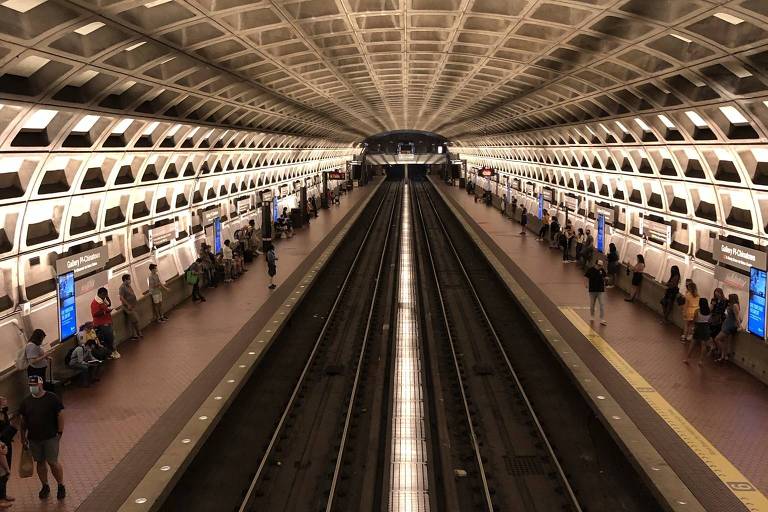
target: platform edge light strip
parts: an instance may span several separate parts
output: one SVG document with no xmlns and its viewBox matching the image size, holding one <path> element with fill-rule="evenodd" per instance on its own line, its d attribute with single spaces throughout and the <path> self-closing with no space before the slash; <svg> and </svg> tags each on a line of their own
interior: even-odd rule
<svg viewBox="0 0 768 512">
<path fill-rule="evenodd" d="M 416 309 L 415 275 L 409 193 L 409 184 L 405 183 L 403 188 L 402 217 L 400 229 L 400 250 L 398 268 L 398 301 L 395 334 L 395 379 L 392 409 L 391 470 L 391 482 L 388 508 L 390 512 L 429 512 L 429 505 L 427 467 L 427 443 L 425 431 L 423 379 L 421 373 L 421 351 L 419 346 L 418 319 Z"/>
<path fill-rule="evenodd" d="M 711 443 L 641 375 L 601 336 L 590 327 L 571 307 L 561 306 L 560 310 L 568 319 L 587 339 L 592 345 L 670 427 L 691 450 L 695 453 L 741 502 L 752 512 L 768 512 L 768 499 Z"/>
</svg>

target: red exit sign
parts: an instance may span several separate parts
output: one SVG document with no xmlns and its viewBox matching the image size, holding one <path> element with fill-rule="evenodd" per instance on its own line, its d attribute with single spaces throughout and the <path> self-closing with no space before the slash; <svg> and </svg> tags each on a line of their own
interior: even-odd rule
<svg viewBox="0 0 768 512">
<path fill-rule="evenodd" d="M 332 180 L 345 180 L 346 178 L 346 173 L 344 172 L 332 171 L 333 172 L 328 172 L 328 178 Z"/>
<path fill-rule="evenodd" d="M 495 175 L 495 169 L 491 168 L 482 168 L 478 171 L 478 175 L 482 177 L 491 177 Z"/>
</svg>

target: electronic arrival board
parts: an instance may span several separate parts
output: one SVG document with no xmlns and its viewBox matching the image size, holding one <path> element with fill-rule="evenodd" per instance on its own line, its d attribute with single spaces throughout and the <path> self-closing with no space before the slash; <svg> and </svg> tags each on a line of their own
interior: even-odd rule
<svg viewBox="0 0 768 512">
<path fill-rule="evenodd" d="M 77 333 L 77 319 L 76 310 L 75 287 L 74 272 L 68 272 L 57 277 L 57 298 L 59 314 L 59 340 L 64 341 Z"/>
</svg>

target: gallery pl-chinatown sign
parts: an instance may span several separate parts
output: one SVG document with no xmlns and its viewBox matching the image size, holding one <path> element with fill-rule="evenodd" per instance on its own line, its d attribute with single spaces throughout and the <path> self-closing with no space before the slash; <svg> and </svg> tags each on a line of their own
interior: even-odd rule
<svg viewBox="0 0 768 512">
<path fill-rule="evenodd" d="M 716 240 L 713 253 L 714 259 L 720 263 L 725 264 L 749 272 L 751 267 L 753 267 L 764 270 L 768 261 L 768 255 L 763 251 L 746 247 L 722 240 Z"/>
<path fill-rule="evenodd" d="M 108 251 L 106 246 L 102 246 L 93 249 L 72 255 L 59 258 L 56 262 L 56 271 L 59 276 L 69 272 L 73 272 L 76 278 L 82 275 L 89 274 L 101 270 L 105 267 L 108 260 Z"/>
</svg>

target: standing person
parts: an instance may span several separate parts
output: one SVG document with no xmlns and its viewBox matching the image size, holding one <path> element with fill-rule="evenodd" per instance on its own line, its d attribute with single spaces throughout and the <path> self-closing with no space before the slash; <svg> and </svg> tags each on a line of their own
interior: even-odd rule
<svg viewBox="0 0 768 512">
<path fill-rule="evenodd" d="M 511 217 L 514 221 L 515 217 L 517 208 L 517 199 L 514 195 L 511 200 Z"/>
<path fill-rule="evenodd" d="M 662 323 L 669 323 L 669 316 L 672 311 L 679 292 L 679 286 L 681 279 L 681 275 L 678 266 L 673 265 L 670 270 L 670 279 L 665 283 L 666 288 L 665 293 L 661 301 L 663 317 L 662 319 Z"/>
<path fill-rule="evenodd" d="M 163 283 L 158 271 L 158 266 L 153 263 L 149 265 L 150 273 L 148 279 L 148 285 L 152 303 L 153 312 L 155 321 L 159 323 L 165 322 L 167 318 L 163 313 L 163 309 L 162 305 L 163 299 L 163 290 L 170 291 Z"/>
<path fill-rule="evenodd" d="M 260 248 L 262 245 L 262 240 L 255 226 L 255 222 L 252 218 L 249 222 L 249 231 L 250 241 L 251 247 L 255 255 L 259 255 L 263 253 Z M 314 205 L 314 198 L 312 198 L 312 202 Z"/>
<path fill-rule="evenodd" d="M 274 245 L 270 242 L 266 258 L 268 270 L 268 273 L 270 281 L 269 289 L 275 289 L 274 278 L 276 274 L 276 262 L 278 259 L 275 253 Z"/>
<path fill-rule="evenodd" d="M 91 303 L 90 307 L 94 326 L 98 337 L 110 353 L 110 357 L 114 359 L 120 358 L 120 355 L 115 348 L 114 341 L 114 336 L 111 312 L 112 312 L 111 301 L 106 288 L 102 287 L 97 290 L 97 294 Z"/>
<path fill-rule="evenodd" d="M 590 267 L 585 274 L 588 280 L 587 284 L 590 300 L 590 321 L 593 322 L 595 313 L 595 302 L 599 302 L 600 325 L 607 325 L 605 319 L 604 302 L 603 297 L 605 290 L 606 273 L 603 267 L 602 260 L 597 259 L 592 267 Z"/>
<path fill-rule="evenodd" d="M 232 275 L 234 264 L 234 257 L 233 252 L 231 246 L 230 248 L 231 243 L 229 239 L 226 239 L 222 248 L 222 258 L 224 266 L 224 282 L 228 283 L 232 281 Z"/>
<path fill-rule="evenodd" d="M 700 298 L 694 321 L 694 326 L 692 340 L 688 349 L 686 357 L 683 362 L 687 364 L 697 344 L 700 349 L 700 354 L 698 362 L 699 366 L 703 365 L 703 361 L 706 345 L 711 336 L 710 327 L 710 316 L 711 312 L 707 298 Z"/>
<path fill-rule="evenodd" d="M 192 285 L 192 298 L 193 302 L 204 302 L 207 300 L 200 294 L 200 284 L 204 271 L 203 272 L 202 258 L 197 258 L 190 266 L 187 271 L 188 275 L 186 276 L 187 282 Z"/>
<path fill-rule="evenodd" d="M 136 295 L 131 286 L 131 277 L 128 273 L 122 276 L 122 283 L 119 289 L 119 296 L 126 318 L 128 324 L 132 333 L 130 339 L 135 340 L 143 337 L 140 326 L 137 309 L 138 307 L 138 301 Z"/>
<path fill-rule="evenodd" d="M 519 234 L 523 235 L 526 235 L 526 228 L 528 221 L 528 214 L 527 210 L 525 206 L 524 205 L 521 209 L 521 216 L 520 223 L 522 227 L 521 233 Z"/>
<path fill-rule="evenodd" d="M 551 216 L 549 241 L 550 243 L 550 248 L 557 248 L 559 245 L 559 239 L 561 234 L 561 230 L 558 218 L 555 214 L 552 218 Z"/>
<path fill-rule="evenodd" d="M 18 430 L 13 423 L 8 410 L 8 402 L 5 396 L 0 396 L 0 445 L 5 447 L 4 452 L 0 448 L 0 465 L 3 458 L 5 462 L 4 467 L 7 471 L 7 476 L 10 476 L 10 470 L 12 462 L 12 456 L 13 440 Z M 7 495 L 7 477 L 0 485 L 2 488 L 2 494 L 0 494 L 0 508 L 9 508 L 3 504 L 15 501 L 15 498 Z"/>
<path fill-rule="evenodd" d="M 571 261 L 570 250 L 572 241 L 575 235 L 571 225 L 567 222 L 563 235 L 560 240 L 563 253 L 563 263 L 570 263 Z"/>
<path fill-rule="evenodd" d="M 45 391 L 43 387 L 43 381 L 37 376 L 30 376 L 29 381 L 29 387 L 31 394 L 22 401 L 19 411 L 21 418 L 21 430 L 22 444 L 27 447 L 36 463 L 37 474 L 42 485 L 39 495 L 39 499 L 46 499 L 50 494 L 50 488 L 48 482 L 48 470 L 49 466 L 58 485 L 57 492 L 57 499 L 63 499 L 67 496 L 63 478 L 63 466 L 58 462 L 59 448 L 59 442 L 64 430 L 63 406 L 58 396 L 53 393 Z"/>
<path fill-rule="evenodd" d="M 551 217 L 547 210 L 543 210 L 542 219 L 542 223 L 537 241 L 544 241 L 549 233 L 549 230 L 551 221 Z"/>
<path fill-rule="evenodd" d="M 580 262 L 582 250 L 586 239 L 583 228 L 578 228 L 575 238 L 575 253 L 576 257 Z"/>
<path fill-rule="evenodd" d="M 692 338 L 696 313 L 699 308 L 699 296 L 696 284 L 691 280 L 686 280 L 686 291 L 684 296 L 685 300 L 683 312 L 683 319 L 685 322 L 684 328 L 681 337 L 681 341 L 685 342 Z"/>
<path fill-rule="evenodd" d="M 607 287 L 611 288 L 615 286 L 619 269 L 619 255 L 616 247 L 614 243 L 609 243 L 609 251 L 606 258 L 607 259 L 607 263 L 608 283 Z"/>
<path fill-rule="evenodd" d="M 636 257 L 636 262 L 632 268 L 632 276 L 631 280 L 632 290 L 630 296 L 624 299 L 626 302 L 634 302 L 637 298 L 639 294 L 644 272 L 645 264 L 643 255 L 639 254 Z"/>
<path fill-rule="evenodd" d="M 0 442 L 0 509 L 3 509 L 12 507 L 12 503 L 15 499 L 7 495 L 7 484 L 10 477 L 10 463 L 8 457 L 10 447 L 4 442 Z"/>
<path fill-rule="evenodd" d="M 35 329 L 29 339 L 25 347 L 25 357 L 28 363 L 27 372 L 27 377 L 38 376 L 45 380 L 47 371 L 52 359 L 42 346 L 46 333 L 41 329 Z"/>
<path fill-rule="evenodd" d="M 725 318 L 728 302 L 721 288 L 716 288 L 713 293 L 713 296 L 710 302 L 710 335 L 713 340 L 720 332 Z"/>
<path fill-rule="evenodd" d="M 728 360 L 730 352 L 730 342 L 732 338 L 741 328 L 741 313 L 738 295 L 734 294 L 730 294 L 728 298 L 728 304 L 726 308 L 726 313 L 721 332 L 715 338 L 715 343 L 720 352 L 720 356 L 715 362 L 723 362 Z"/>
<path fill-rule="evenodd" d="M 582 267 L 587 268 L 591 266 L 594 255 L 594 239 L 591 234 L 591 232 L 588 228 L 586 231 L 585 238 L 580 256 L 581 263 Z"/>
</svg>

